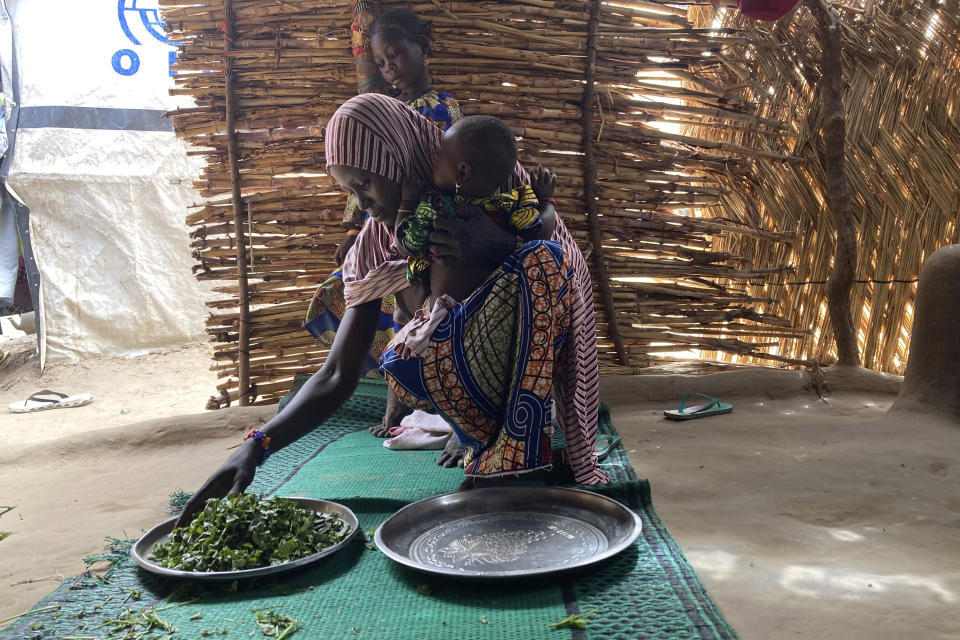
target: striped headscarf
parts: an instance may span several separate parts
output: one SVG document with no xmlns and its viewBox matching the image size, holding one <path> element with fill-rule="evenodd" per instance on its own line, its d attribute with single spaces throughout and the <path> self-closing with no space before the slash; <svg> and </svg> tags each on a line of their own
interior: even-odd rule
<svg viewBox="0 0 960 640">
<path fill-rule="evenodd" d="M 443 133 L 439 128 L 401 101 L 379 94 L 368 93 L 359 95 L 345 102 L 328 121 L 325 134 L 325 149 L 327 165 L 344 165 L 368 171 L 399 183 L 409 181 L 430 184 Z"/>
</svg>

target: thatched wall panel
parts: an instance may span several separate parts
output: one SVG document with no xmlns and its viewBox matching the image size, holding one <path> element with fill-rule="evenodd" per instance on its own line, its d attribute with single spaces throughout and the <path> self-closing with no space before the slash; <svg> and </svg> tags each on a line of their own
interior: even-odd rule
<svg viewBox="0 0 960 640">
<path fill-rule="evenodd" d="M 916 281 L 924 258 L 941 246 L 960 241 L 957 221 L 960 216 L 960 100 L 960 27 L 957 2 L 928 3 L 917 0 L 881 0 L 836 4 L 844 24 L 845 55 L 843 62 L 848 151 L 847 166 L 848 180 L 859 225 L 859 261 L 854 290 L 854 319 L 864 366 L 901 374 L 906 363 Z M 764 308 L 787 316 L 793 326 L 813 329 L 812 344 L 781 341 L 778 353 L 792 356 L 811 355 L 827 363 L 836 357 L 827 318 L 824 288 L 835 248 L 832 220 L 823 203 L 825 179 L 818 131 L 823 117 L 817 91 L 820 60 L 814 20 L 804 7 L 773 25 L 745 19 L 730 11 L 697 8 L 690 13 L 695 24 L 735 28 L 753 43 L 732 50 L 739 62 L 705 71 L 720 85 L 749 84 L 735 93 L 742 100 L 756 102 L 761 116 L 790 122 L 789 134 L 773 139 L 741 130 L 693 129 L 696 134 L 738 144 L 772 144 L 771 149 L 804 157 L 809 163 L 793 166 L 757 159 L 752 181 L 722 175 L 720 179 L 729 189 L 714 212 L 773 229 L 796 232 L 800 242 L 792 246 L 748 243 L 734 235 L 718 240 L 718 247 L 753 256 L 757 265 L 791 263 L 797 272 L 786 282 L 769 282 L 755 289 L 755 295 L 778 300 Z"/>
<path fill-rule="evenodd" d="M 207 167 L 195 183 L 205 200 L 190 214 L 197 277 L 214 281 L 221 298 L 211 303 L 208 330 L 217 345 L 214 367 L 220 375 L 220 404 L 244 395 L 267 403 L 283 395 L 294 373 L 315 370 L 326 355 L 301 328 L 311 290 L 333 270 L 332 253 L 342 236 L 339 222 L 345 198 L 324 171 L 323 125 L 339 104 L 357 91 L 349 28 L 353 3 L 347 0 L 299 0 L 295 3 L 235 2 L 236 38 L 226 43 L 221 33 L 222 3 L 210 0 L 161 0 L 172 38 L 181 44 L 176 93 L 194 96 L 197 107 L 172 113 L 176 131 L 207 157 Z M 682 7 L 632 1 L 604 4 L 597 40 L 596 106 L 592 114 L 596 133 L 597 202 L 605 260 L 602 269 L 591 263 L 594 278 L 633 278 L 610 283 L 613 305 L 631 368 L 647 366 L 665 355 L 715 345 L 741 353 L 758 353 L 780 339 L 798 340 L 804 335 L 775 312 L 761 312 L 771 297 L 755 284 L 783 278 L 789 270 L 774 259 L 759 268 L 740 251 L 716 250 L 716 238 L 733 234 L 775 256 L 768 246 L 792 242 L 792 235 L 775 232 L 760 215 L 749 225 L 720 214 L 716 220 L 686 217 L 690 208 L 717 205 L 730 195 L 722 176 L 750 177 L 754 158 L 792 159 L 769 144 L 683 135 L 674 130 L 683 122 L 711 129 L 781 131 L 787 126 L 777 117 L 758 119 L 752 104 L 736 98 L 702 71 L 705 50 L 719 56 L 743 41 L 732 33 L 693 29 Z M 500 116 L 518 133 L 523 161 L 553 167 L 560 177 L 556 196 L 561 213 L 587 256 L 591 256 L 585 193 L 581 118 L 590 2 L 582 0 L 522 0 L 518 2 L 444 2 L 410 2 L 411 8 L 434 22 L 438 45 L 429 65 L 435 86 L 457 96 L 466 114 L 488 113 Z M 234 61 L 240 184 L 242 190 L 250 304 L 250 394 L 238 389 L 239 285 L 225 122 L 224 55 Z M 598 340 L 604 368 L 618 368 L 602 302 L 597 298 Z"/>
</svg>

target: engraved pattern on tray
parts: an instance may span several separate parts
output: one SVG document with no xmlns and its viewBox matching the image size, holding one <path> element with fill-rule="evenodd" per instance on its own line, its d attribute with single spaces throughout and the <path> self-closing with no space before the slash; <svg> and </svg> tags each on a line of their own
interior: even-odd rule
<svg viewBox="0 0 960 640">
<path fill-rule="evenodd" d="M 606 537 L 599 529 L 583 521 L 555 514 L 528 512 L 515 512 L 492 515 L 481 515 L 464 518 L 435 527 L 418 537 L 409 548 L 411 557 L 426 565 L 463 571 L 475 569 L 502 570 L 561 568 L 605 551 L 608 545 Z"/>
</svg>

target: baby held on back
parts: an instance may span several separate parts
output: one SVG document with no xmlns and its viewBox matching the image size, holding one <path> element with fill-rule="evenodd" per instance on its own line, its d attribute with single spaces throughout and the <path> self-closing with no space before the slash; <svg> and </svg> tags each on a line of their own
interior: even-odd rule
<svg viewBox="0 0 960 640">
<path fill-rule="evenodd" d="M 394 340 L 396 351 L 407 357 L 418 357 L 428 337 L 453 305 L 468 298 L 492 273 L 489 265 L 459 263 L 454 267 L 435 259 L 428 250 L 435 220 L 439 218 L 458 219 L 455 202 L 478 207 L 498 225 L 515 236 L 519 245 L 545 235 L 543 213 L 553 219 L 552 199 L 554 175 L 540 168 L 533 182 L 546 193 L 537 194 L 531 185 L 521 185 L 511 190 L 506 188 L 517 161 L 518 152 L 515 138 L 509 126 L 493 116 L 470 116 L 458 122 L 445 132 L 433 173 L 434 188 L 421 191 L 406 185 L 395 229 L 396 245 L 407 258 L 407 278 L 411 285 L 397 295 L 400 321 L 410 321 Z"/>
</svg>

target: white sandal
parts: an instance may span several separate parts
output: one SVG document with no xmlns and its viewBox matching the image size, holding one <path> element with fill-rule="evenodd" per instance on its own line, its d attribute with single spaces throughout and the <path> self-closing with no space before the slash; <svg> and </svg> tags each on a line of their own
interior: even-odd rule
<svg viewBox="0 0 960 640">
<path fill-rule="evenodd" d="M 23 413 L 40 411 L 57 408 L 65 408 L 81 406 L 92 402 L 93 398 L 91 394 L 87 393 L 78 394 L 73 396 L 49 390 L 42 390 L 33 394 L 23 401 L 18 401 L 8 405 L 10 411 L 16 413 Z"/>
</svg>

